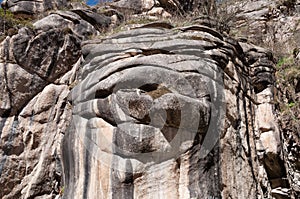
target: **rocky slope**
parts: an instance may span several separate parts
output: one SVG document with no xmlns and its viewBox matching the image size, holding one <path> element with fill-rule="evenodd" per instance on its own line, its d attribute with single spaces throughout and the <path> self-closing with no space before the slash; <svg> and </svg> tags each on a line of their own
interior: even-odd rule
<svg viewBox="0 0 300 199">
<path fill-rule="evenodd" d="M 244 39 L 236 40 L 225 33 L 218 32 L 220 22 L 206 18 L 199 18 L 187 26 L 179 27 L 163 22 L 157 22 L 144 25 L 134 25 L 135 28 L 99 38 L 102 33 L 122 22 L 125 13 L 133 7 L 132 2 L 120 0 L 108 6 L 90 8 L 74 2 L 41 2 L 7 1 L 8 8 L 19 16 L 24 13 L 38 19 L 37 14 L 46 10 L 62 7 L 71 9 L 50 12 L 32 23 L 5 37 L 0 46 L 0 78 L 1 82 L 0 119 L 0 198 L 184 198 L 298 198 L 300 194 L 299 183 L 299 144 L 298 121 L 292 123 L 286 115 L 279 114 L 279 107 L 276 101 L 290 99 L 297 103 L 299 89 L 294 89 L 292 97 L 276 87 L 276 60 L 270 51 L 252 44 Z M 179 12 L 194 11 L 199 7 L 204 9 L 200 1 L 192 6 L 190 1 L 137 1 L 140 9 L 132 11 L 139 16 L 148 16 L 150 11 L 157 17 L 169 17 Z M 206 12 L 212 12 L 216 8 L 207 0 Z M 293 115 L 297 113 L 294 105 Z M 297 85 L 297 78 L 292 85 Z"/>
<path fill-rule="evenodd" d="M 276 54 L 285 55 L 291 52 L 294 48 L 299 47 L 300 39 L 300 0 L 280 0 L 276 1 L 266 0 L 261 0 L 259 1 L 241 1 L 237 2 L 233 1 L 224 1 L 226 2 L 230 2 L 224 5 L 225 8 L 220 9 L 219 14 L 224 16 L 224 18 L 228 20 L 231 25 L 232 29 L 231 33 L 232 35 L 246 39 L 250 42 L 261 45 L 270 49 Z"/>
</svg>

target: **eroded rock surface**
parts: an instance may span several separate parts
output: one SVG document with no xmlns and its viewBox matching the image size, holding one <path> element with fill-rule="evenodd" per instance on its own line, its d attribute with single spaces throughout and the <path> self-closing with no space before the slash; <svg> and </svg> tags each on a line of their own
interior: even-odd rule
<svg viewBox="0 0 300 199">
<path fill-rule="evenodd" d="M 62 182 L 61 154 L 60 149 L 61 141 L 69 123 L 71 115 L 71 108 L 67 103 L 67 98 L 72 83 L 75 79 L 75 72 L 78 66 L 77 63 L 81 55 L 81 37 L 71 31 L 64 31 L 65 24 L 61 25 L 59 28 L 48 24 L 48 28 L 46 32 L 40 27 L 30 28 L 26 27 L 19 30 L 18 33 L 12 36 L 7 36 L 1 44 L 0 49 L 1 54 L 0 61 L 1 98 L 0 103 L 0 133 L 1 137 L 0 146 L 0 186 L 2 187 L 0 193 L 0 198 L 53 198 L 57 197 L 61 194 Z"/>
<path fill-rule="evenodd" d="M 102 40 L 84 42 L 83 53 L 84 62 L 82 66 L 81 81 L 72 91 L 70 99 L 73 105 L 73 124 L 64 139 L 63 152 L 65 179 L 65 198 L 158 198 L 264 198 L 279 197 L 288 198 L 289 183 L 286 179 L 286 173 L 282 158 L 282 148 L 278 124 L 274 112 L 273 98 L 274 66 L 272 54 L 264 49 L 244 43 L 239 43 L 207 27 L 198 25 L 176 29 L 166 29 L 167 25 L 151 24 L 144 27 L 117 34 Z"/>
<path fill-rule="evenodd" d="M 12 0 L 6 0 L 1 3 L 11 11 L 15 13 L 31 15 L 55 9 L 60 9 L 65 8 L 70 6 L 70 1 L 68 0 L 56 0 L 54 1 L 50 0 L 32 1 Z"/>
<path fill-rule="evenodd" d="M 297 133 L 298 126 L 290 127 L 289 117 L 283 118 L 278 117 L 275 99 L 278 91 L 274 88 L 275 78 L 274 60 L 272 52 L 251 44 L 237 41 L 214 29 L 217 23 L 206 23 L 209 18 L 200 17 L 194 21 L 194 25 L 178 28 L 162 22 L 154 23 L 99 39 L 93 39 L 109 26 L 118 24 L 125 17 L 117 10 L 108 8 L 98 12 L 87 7 L 72 2 L 73 10 L 54 11 L 44 18 L 33 23 L 32 27 L 26 27 L 4 38 L 0 46 L 0 187 L 0 198 L 10 199 L 21 198 L 210 198 L 288 198 L 295 199 L 299 197 L 299 137 Z M 148 1 L 119 1 L 113 4 L 131 8 L 132 2 L 139 2 L 138 13 L 149 13 L 158 7 L 160 15 L 167 14 L 169 18 L 174 11 L 192 11 L 203 4 L 198 1 Z M 16 13 L 35 13 L 54 8 L 46 3 L 17 1 L 10 9 Z M 253 10 L 256 22 L 268 12 L 262 5 L 263 14 L 258 8 Z M 212 1 L 204 1 L 213 9 Z M 255 8 L 258 4 L 247 2 Z M 295 94 L 299 93 L 295 85 Z"/>
<path fill-rule="evenodd" d="M 292 0 L 288 1 L 284 0 L 278 0 L 274 1 L 268 0 L 256 0 L 254 1 L 238 1 L 230 3 L 229 4 L 227 12 L 223 17 L 228 19 L 228 23 L 230 23 L 232 27 L 232 34 L 246 38 L 250 41 L 278 52 L 286 53 L 292 51 L 294 47 L 299 47 L 300 35 L 300 27 L 299 23 L 300 17 L 300 0 Z"/>
<path fill-rule="evenodd" d="M 77 61 L 81 53 L 80 40 L 74 35 L 59 29 L 51 29 L 50 31 L 37 33 L 27 28 L 22 28 L 19 33 L 11 38 L 8 37 L 2 44 L 2 51 L 1 53 L 3 62 L 1 64 L 2 93 L 1 108 L 0 114 L 5 117 L 18 114 L 24 106 L 30 100 L 48 84 L 53 82 L 71 69 L 73 64 Z"/>
<path fill-rule="evenodd" d="M 97 35 L 105 29 L 109 27 L 111 21 L 109 17 L 92 12 L 88 10 L 73 10 L 71 11 L 57 11 L 52 13 L 46 17 L 34 23 L 33 26 L 41 31 L 46 32 L 50 31 L 55 28 L 60 29 L 65 33 L 72 32 L 81 38 L 79 39 L 85 40 Z"/>
</svg>

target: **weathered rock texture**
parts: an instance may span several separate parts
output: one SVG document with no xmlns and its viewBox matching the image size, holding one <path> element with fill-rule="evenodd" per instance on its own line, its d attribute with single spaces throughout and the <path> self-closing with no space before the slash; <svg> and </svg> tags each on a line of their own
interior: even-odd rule
<svg viewBox="0 0 300 199">
<path fill-rule="evenodd" d="M 64 139 L 63 152 L 65 179 L 65 198 L 241 198 L 289 198 L 289 185 L 283 160 L 279 128 L 273 103 L 274 65 L 271 53 L 261 48 L 245 43 L 239 43 L 207 27 L 197 25 L 176 29 L 164 29 L 162 24 L 152 24 L 144 27 L 117 34 L 103 40 L 87 42 L 83 45 L 83 54 L 84 62 L 82 66 L 81 81 L 73 90 L 70 99 L 73 105 L 73 123 Z"/>
<path fill-rule="evenodd" d="M 65 33 L 72 32 L 76 34 L 81 40 L 85 40 L 97 35 L 104 29 L 109 27 L 111 21 L 109 17 L 104 16 L 88 10 L 74 10 L 70 11 L 60 11 L 54 12 L 42 19 L 34 23 L 34 27 L 44 32 L 50 31 L 55 28 L 60 29 Z"/>
<path fill-rule="evenodd" d="M 3 3 L 9 10 L 15 13 L 22 14 L 28 14 L 30 15 L 40 13 L 51 10 L 65 8 L 69 6 L 70 2 L 69 0 L 48 0 L 34 1 L 30 1 L 24 0 L 26 1 L 18 0 L 4 0 Z"/>
<path fill-rule="evenodd" d="M 259 198 L 294 199 L 299 198 L 299 124 L 278 116 L 276 103 L 278 92 L 275 88 L 274 63 L 272 52 L 249 43 L 239 42 L 213 29 L 214 23 L 210 23 L 211 27 L 205 26 L 202 17 L 198 20 L 199 24 L 178 28 L 166 23 L 154 23 L 99 39 L 84 41 L 93 38 L 112 24 L 116 24 L 124 17 L 118 11 L 110 8 L 103 11 L 106 17 L 87 8 L 73 6 L 73 10 L 52 12 L 44 18 L 33 23 L 33 27 L 25 27 L 1 41 L 0 52 L 0 198 L 7 199 L 26 198 L 98 198 Z M 173 4 L 175 9 L 195 10 L 201 1 L 158 1 L 136 1 L 142 2 L 139 13 L 162 6 L 166 13 L 166 5 Z M 32 6 L 27 14 L 44 11 L 47 7 L 45 2 L 18 1 L 14 8 L 26 8 L 25 4 L 44 4 Z M 298 83 L 295 83 L 294 97 L 287 96 L 289 92 L 281 93 L 281 100 L 299 99 Z M 115 8 L 122 3 L 129 3 L 121 0 L 114 3 Z M 212 1 L 204 1 L 214 10 Z"/>
<path fill-rule="evenodd" d="M 0 99 L 0 133 L 1 137 L 0 146 L 0 187 L 0 198 L 53 198 L 62 194 L 63 185 L 61 185 L 62 180 L 61 157 L 61 141 L 71 118 L 71 106 L 67 104 L 67 97 L 76 79 L 76 72 L 80 64 L 81 50 L 81 41 L 96 35 L 110 23 L 110 18 L 85 10 L 75 10 L 71 11 L 57 11 L 34 23 L 32 27 L 23 27 L 15 35 L 7 36 L 0 45 L 0 88 L 1 94 Z"/>
<path fill-rule="evenodd" d="M 124 0 L 118 0 L 109 4 L 111 7 L 119 9 L 123 11 L 139 14 L 143 13 L 147 15 L 153 15 L 155 14 L 159 16 L 166 17 L 170 15 L 163 15 L 158 13 L 164 11 L 164 12 L 171 13 L 175 15 L 181 15 L 192 12 L 197 11 L 197 13 L 203 13 L 209 15 L 214 15 L 216 12 L 216 4 L 215 0 L 130 0 L 132 1 Z"/>
<path fill-rule="evenodd" d="M 252 42 L 269 48 L 278 53 L 288 53 L 298 46 L 299 48 L 300 38 L 300 0 L 278 0 L 274 1 L 268 0 L 256 0 L 254 1 L 224 1 L 225 3 L 229 2 L 225 8 L 226 12 L 219 11 L 221 15 L 223 15 L 221 20 L 227 19 L 226 23 L 229 23 L 232 29 L 232 34 L 238 36 L 245 38 Z"/>
<path fill-rule="evenodd" d="M 284 163 L 287 169 L 287 179 L 291 186 L 290 194 L 296 198 L 300 196 L 299 180 L 300 176 L 299 157 L 299 123 L 300 117 L 299 112 L 300 108 L 299 105 L 300 67 L 298 58 L 300 45 L 300 27 L 299 23 L 300 19 L 300 0 L 278 0 L 274 1 L 264 0 L 257 0 L 255 1 L 244 1 L 233 3 L 229 6 L 229 11 L 232 15 L 232 29 L 231 34 L 245 38 L 252 42 L 272 49 L 278 60 L 276 76 L 277 78 L 276 83 L 277 85 L 274 91 L 275 97 L 274 102 L 278 108 L 278 120 L 281 127 L 280 134 L 282 141 Z M 272 184 L 277 183 L 278 180 L 272 180 Z"/>
<path fill-rule="evenodd" d="M 1 100 L 0 109 L 1 121 L 0 130 L 1 134 L 0 151 L 1 155 L 0 172 L 0 184 L 2 188 L 0 192 L 0 198 L 45 198 L 49 198 L 58 193 L 61 173 L 59 156 L 60 152 L 59 148 L 61 139 L 65 130 L 70 117 L 67 110 L 70 110 L 65 101 L 69 91 L 67 83 L 60 83 L 59 80 L 77 61 L 81 53 L 80 40 L 73 34 L 65 33 L 58 29 L 54 29 L 47 32 L 37 33 L 31 30 L 25 28 L 20 30 L 18 34 L 2 42 L 1 51 L 0 77 L 1 81 Z"/>
</svg>

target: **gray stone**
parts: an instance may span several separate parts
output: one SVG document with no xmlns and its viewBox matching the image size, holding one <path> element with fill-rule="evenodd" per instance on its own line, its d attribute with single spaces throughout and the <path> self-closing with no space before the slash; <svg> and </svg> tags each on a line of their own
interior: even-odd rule
<svg viewBox="0 0 300 199">
<path fill-rule="evenodd" d="M 112 22 L 113 16 L 118 17 L 118 13 L 109 7 L 105 16 L 99 14 L 102 7 L 77 6 L 77 10 L 52 12 L 46 17 L 35 22 L 33 28 L 23 28 L 15 35 L 4 38 L 0 46 L 0 137 L 0 198 L 135 198 L 297 198 L 300 192 L 299 157 L 299 146 L 297 117 L 279 117 L 278 108 L 275 103 L 278 92 L 275 88 L 275 61 L 271 52 L 249 43 L 239 42 L 216 30 L 217 23 L 206 24 L 212 19 L 200 17 L 194 21 L 197 25 L 175 28 L 170 23 L 158 22 L 138 26 L 134 29 L 117 33 L 106 37 L 82 42 L 97 35 Z M 194 11 L 204 5 L 199 1 L 180 1 L 152 1 L 146 6 L 145 1 L 119 1 L 112 4 L 129 6 L 136 2 L 139 13 L 160 5 L 166 11 L 166 4 L 180 12 Z M 255 16 L 253 27 L 260 28 L 268 6 L 273 5 L 272 1 L 247 2 L 246 7 Z M 51 5 L 40 6 L 41 2 L 26 2 L 18 1 L 14 8 L 25 8 L 30 13 L 43 11 Z M 213 4 L 206 0 L 207 6 L 213 11 Z M 284 22 L 288 27 L 292 20 L 287 18 Z M 282 13 L 290 11 L 281 6 Z M 245 13 L 241 13 L 241 17 L 250 17 Z"/>
<path fill-rule="evenodd" d="M 64 140 L 64 163 L 66 188 L 64 197 L 68 198 L 81 195 L 85 198 L 101 197 L 110 198 L 118 197 L 127 198 L 143 197 L 148 198 L 162 194 L 175 198 L 203 198 L 216 197 L 253 198 L 267 194 L 271 197 L 271 187 L 268 183 L 276 178 L 282 179 L 286 177 L 284 173 L 285 169 L 281 163 L 282 159 L 278 124 L 272 110 L 273 93 L 269 93 L 268 98 L 264 98 L 264 90 L 270 87 L 274 81 L 274 63 L 269 53 L 263 49 L 255 46 L 237 42 L 222 35 L 210 28 L 202 26 L 192 26 L 174 30 L 167 26 L 151 25 L 120 33 L 99 41 L 83 43 L 84 60 L 81 75 L 82 81 L 73 89 L 69 98 L 73 104 L 73 123 Z M 85 162 L 85 167 L 72 168 L 78 162 Z M 263 117 L 263 113 L 263 108 L 268 108 L 269 116 Z M 101 178 L 95 178 L 87 173 L 97 173 Z M 159 184 L 163 184 L 157 190 L 150 192 Z M 267 156 L 260 156 L 262 150 Z M 262 145 L 256 150 L 259 141 Z M 258 86 L 260 82 L 264 82 L 261 87 Z M 80 183 L 75 179 L 83 179 Z M 113 184 L 107 183 L 108 178 Z M 255 106 L 255 112 L 250 108 Z M 281 180 L 277 186 L 282 186 Z M 259 105 L 257 99 L 263 104 Z M 224 185 L 221 189 L 219 183 Z M 248 63 L 252 68 L 248 69 Z"/>
<path fill-rule="evenodd" d="M 14 13 L 18 13 L 23 14 L 23 13 L 32 15 L 33 14 L 42 13 L 49 10 L 55 9 L 64 8 L 69 6 L 69 1 L 67 0 L 57 0 L 53 1 L 49 0 L 37 1 L 29 1 L 11 0 L 7 0 L 7 3 L 8 9 Z"/>
</svg>

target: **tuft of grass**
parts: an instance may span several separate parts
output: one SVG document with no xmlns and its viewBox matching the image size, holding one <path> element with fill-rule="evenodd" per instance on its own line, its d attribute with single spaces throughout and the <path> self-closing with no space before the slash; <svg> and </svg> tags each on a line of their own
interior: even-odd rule
<svg viewBox="0 0 300 199">
<path fill-rule="evenodd" d="M 145 24 L 150 23 L 155 21 L 157 20 L 154 20 L 148 17 L 141 17 L 137 18 L 132 18 L 127 21 L 126 24 Z"/>
<path fill-rule="evenodd" d="M 66 187 L 62 186 L 59 191 L 59 195 L 62 196 L 63 196 L 65 189 L 65 188 Z"/>
<path fill-rule="evenodd" d="M 292 58 L 291 57 L 287 58 L 284 57 L 284 58 L 279 59 L 279 60 L 277 64 L 277 78 L 282 80 L 286 83 L 293 83 L 293 81 L 300 79 L 300 64 L 298 63 Z"/>
<path fill-rule="evenodd" d="M 289 65 L 294 63 L 294 59 L 290 57 L 284 57 L 280 58 L 277 64 L 278 67 L 282 67 L 284 65 Z"/>
<path fill-rule="evenodd" d="M 300 63 L 295 60 L 295 56 L 293 56 L 293 52 L 284 56 L 283 56 L 278 60 L 276 68 L 277 69 L 276 73 L 277 85 L 280 89 L 280 94 L 279 98 L 282 100 L 279 100 L 279 108 L 284 119 L 285 118 L 290 118 L 291 124 L 294 125 L 293 122 L 296 118 L 296 121 L 298 117 L 297 113 L 299 112 L 300 108 L 300 104 L 298 100 L 297 94 L 295 89 L 298 81 L 300 80 Z"/>
<path fill-rule="evenodd" d="M 295 102 L 290 102 L 288 105 L 289 108 L 291 108 L 295 106 Z"/>
</svg>

